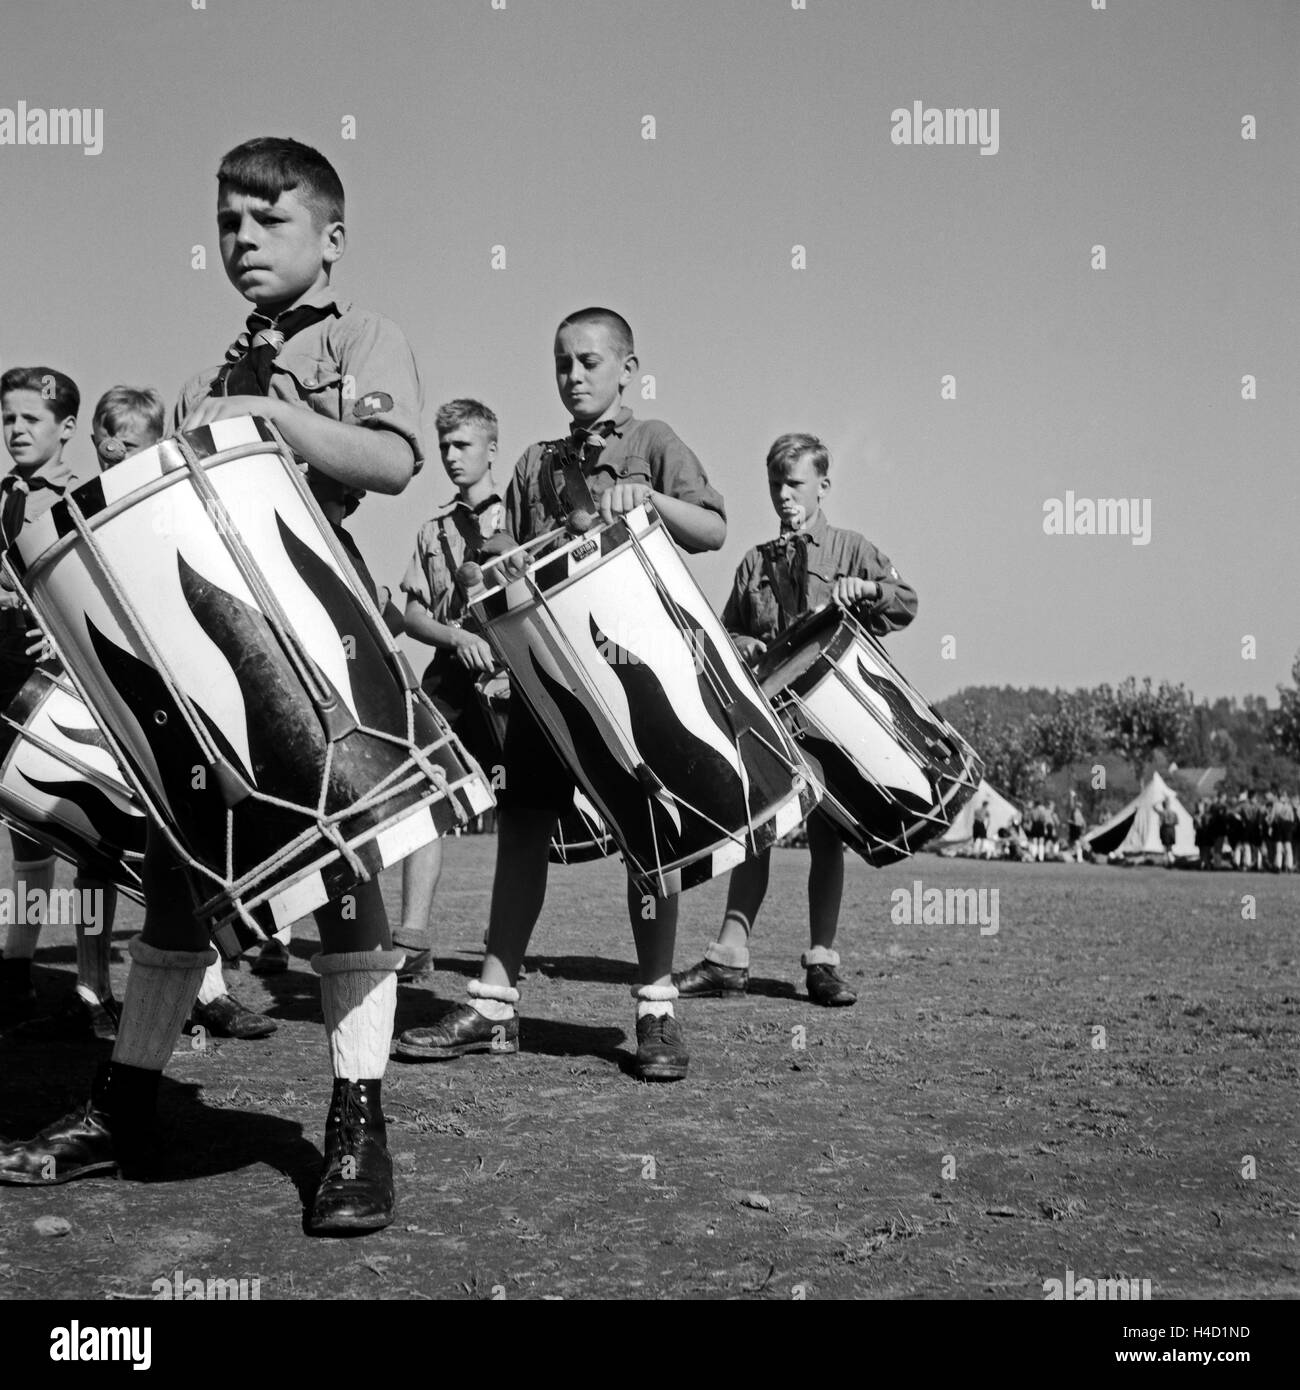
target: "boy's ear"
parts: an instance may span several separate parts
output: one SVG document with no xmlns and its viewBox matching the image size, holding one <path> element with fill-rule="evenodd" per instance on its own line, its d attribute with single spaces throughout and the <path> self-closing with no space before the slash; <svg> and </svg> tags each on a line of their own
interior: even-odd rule
<svg viewBox="0 0 1300 1390">
<path fill-rule="evenodd" d="M 632 353 L 625 357 L 619 380 L 620 389 L 630 383 L 637 367 L 640 363 L 636 354 Z"/>
<path fill-rule="evenodd" d="M 330 222 L 322 230 L 322 260 L 325 265 L 330 265 L 341 259 L 346 249 L 346 230 L 343 222 Z"/>
<path fill-rule="evenodd" d="M 59 437 L 60 442 L 66 443 L 75 433 L 77 425 L 77 420 L 76 416 L 68 416 L 62 422 L 60 426 Z"/>
</svg>

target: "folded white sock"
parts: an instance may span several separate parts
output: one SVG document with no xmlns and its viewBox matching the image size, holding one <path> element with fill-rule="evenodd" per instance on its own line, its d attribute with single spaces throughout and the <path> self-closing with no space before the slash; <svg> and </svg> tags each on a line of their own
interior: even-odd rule
<svg viewBox="0 0 1300 1390">
<path fill-rule="evenodd" d="M 520 1000 L 519 991 L 514 987 L 489 985 L 472 979 L 468 985 L 469 1004 L 485 1018 L 493 1022 L 503 1022 L 515 1017 L 514 1004 Z"/>
</svg>

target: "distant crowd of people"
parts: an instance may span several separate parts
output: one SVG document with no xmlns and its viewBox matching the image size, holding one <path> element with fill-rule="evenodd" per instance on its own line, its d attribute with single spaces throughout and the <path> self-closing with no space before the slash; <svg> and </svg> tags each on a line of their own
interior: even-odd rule
<svg viewBox="0 0 1300 1390">
<path fill-rule="evenodd" d="M 976 857 L 1010 859 L 1016 861 L 1042 862 L 1069 859 L 1083 862 L 1082 837 L 1088 825 L 1077 794 L 1071 792 L 1064 815 L 1059 814 L 1054 800 L 1036 800 L 1025 814 L 1017 813 L 991 837 L 989 833 L 991 809 L 987 798 L 974 811 L 972 850 Z"/>
<path fill-rule="evenodd" d="M 1275 785 L 1267 792 L 1242 790 L 1234 797 L 1220 790 L 1212 799 L 1199 800 L 1194 817 L 1196 843 L 1199 853 L 1199 868 L 1212 869 L 1228 861 L 1234 869 L 1294 873 L 1300 845 L 1300 795 L 1284 793 Z"/>
</svg>

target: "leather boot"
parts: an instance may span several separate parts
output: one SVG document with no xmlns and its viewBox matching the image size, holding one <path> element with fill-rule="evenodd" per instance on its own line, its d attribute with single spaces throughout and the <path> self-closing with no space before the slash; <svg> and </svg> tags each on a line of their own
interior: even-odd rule
<svg viewBox="0 0 1300 1390">
<path fill-rule="evenodd" d="M 322 1173 L 308 1219 L 308 1230 L 315 1235 L 346 1234 L 382 1229 L 392 1222 L 395 1198 L 392 1163 L 387 1149 L 385 1120 L 382 1109 L 380 1080 L 350 1081 L 336 1078 L 326 1127 Z"/>
<path fill-rule="evenodd" d="M 108 1061 L 101 1066 L 93 1081 L 90 1099 L 81 1107 L 49 1125 L 31 1140 L 0 1144 L 0 1184 L 50 1186 L 98 1174 L 111 1175 L 120 1171 L 131 1177 L 147 1165 L 160 1073 Z"/>
</svg>

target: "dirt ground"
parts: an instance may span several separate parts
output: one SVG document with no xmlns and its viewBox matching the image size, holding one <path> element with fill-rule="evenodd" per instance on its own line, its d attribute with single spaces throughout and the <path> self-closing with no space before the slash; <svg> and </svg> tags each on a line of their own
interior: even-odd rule
<svg viewBox="0 0 1300 1390">
<path fill-rule="evenodd" d="M 521 1055 L 389 1067 L 384 1099 L 399 1176 L 399 1219 L 386 1233 L 350 1240 L 312 1240 L 302 1233 L 302 1204 L 316 1173 L 330 1082 L 308 923 L 295 939 L 292 971 L 266 985 L 245 972 L 227 976 L 243 999 L 279 1020 L 279 1033 L 262 1043 L 218 1042 L 174 1060 L 162 1089 L 162 1131 L 174 1160 L 165 1182 L 91 1181 L 48 1190 L 0 1188 L 0 1295 L 10 1298 L 148 1297 L 155 1279 L 257 1279 L 260 1298 L 1043 1298 L 1045 1279 L 1149 1278 L 1153 1297 L 1289 1298 L 1300 1294 L 1300 1152 L 1294 1113 L 1300 1040 L 1300 878 L 1055 865 L 978 865 L 926 856 L 879 872 L 849 860 L 840 948 L 861 1002 L 832 1011 L 808 1004 L 797 956 L 806 943 L 805 853 L 779 850 L 753 956 L 753 992 L 741 1001 L 687 1001 L 678 1006 L 693 1059 L 686 1083 L 650 1087 L 627 1074 L 634 1043 L 631 950 L 618 862 L 555 870 L 523 986 Z M 434 1018 L 478 970 L 495 841 L 485 836 L 449 844 L 439 904 L 436 986 L 399 989 L 399 1029 Z M 81 1097 L 96 1060 L 90 1047 L 35 1045 L 11 1034 L 0 1042 L 0 1133 L 26 1136 Z M 893 924 L 890 890 L 924 886 L 998 889 L 999 928 Z M 719 921 L 724 888 L 717 882 L 684 897 L 677 963 L 696 961 Z M 72 985 L 71 930 L 48 929 L 36 968 L 41 999 L 53 1006 Z M 129 904 L 114 934 L 120 950 L 140 921 Z M 41 1234 L 41 1217 L 64 1217 L 66 1235 Z M 397 874 L 385 886 L 396 909 Z"/>
</svg>

